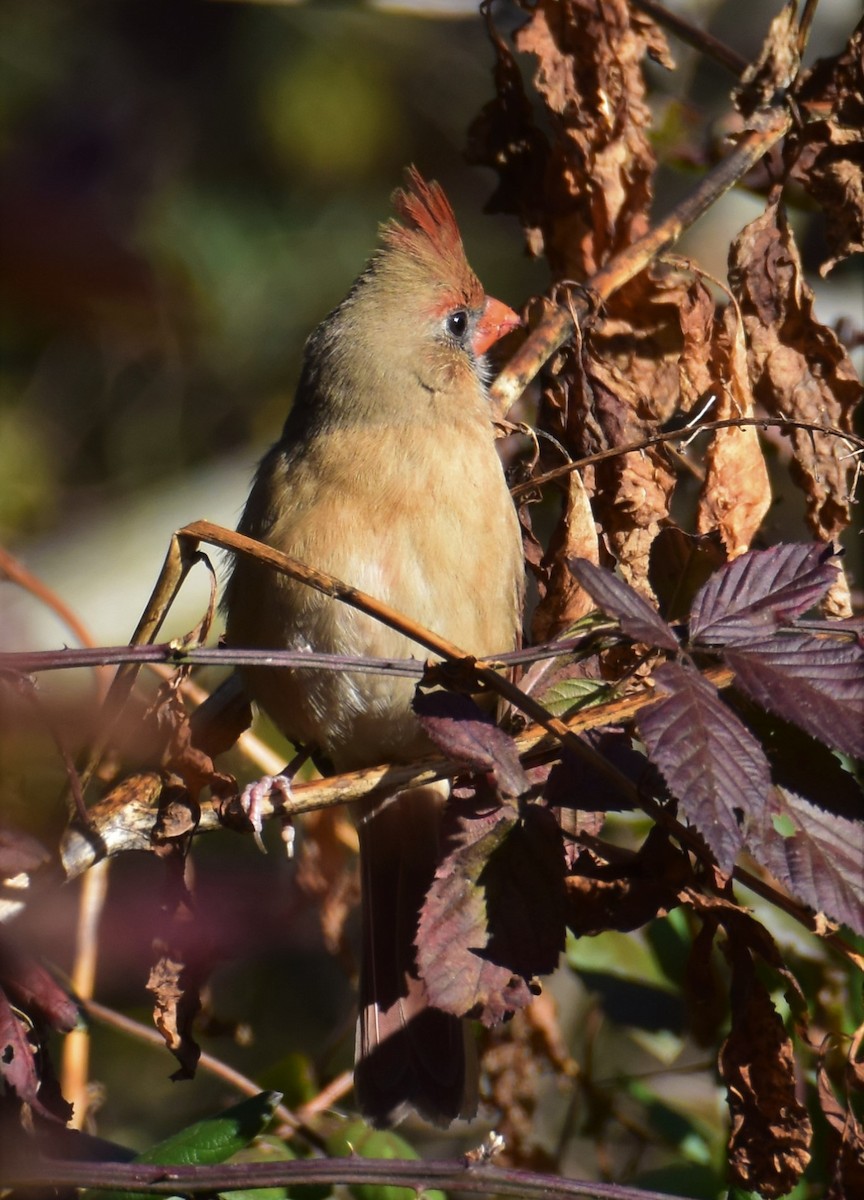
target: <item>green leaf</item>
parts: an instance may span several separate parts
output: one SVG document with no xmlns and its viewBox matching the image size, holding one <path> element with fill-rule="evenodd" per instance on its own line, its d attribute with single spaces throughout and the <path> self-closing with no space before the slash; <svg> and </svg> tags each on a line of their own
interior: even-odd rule
<svg viewBox="0 0 864 1200">
<path fill-rule="evenodd" d="M 265 1129 L 282 1097 L 280 1093 L 270 1091 L 242 1101 L 216 1117 L 208 1118 L 190 1125 L 135 1157 L 132 1161 L 138 1163 L 198 1166 L 222 1163 L 245 1148 Z M 107 1191 L 88 1191 L 84 1195 L 84 1200 L 149 1200 L 148 1194 L 125 1190 Z"/>
<path fill-rule="evenodd" d="M 553 716 L 563 717 L 576 711 L 596 705 L 607 699 L 612 689 L 604 682 L 581 677 L 575 677 L 558 681 L 541 697 L 541 702 Z"/>
<path fill-rule="evenodd" d="M 279 1092 L 261 1092 L 226 1110 L 217 1117 L 208 1118 L 189 1126 L 137 1156 L 134 1161 L 144 1163 L 160 1163 L 176 1165 L 204 1165 L 221 1163 L 249 1145 L 268 1125 L 282 1097 Z"/>
</svg>

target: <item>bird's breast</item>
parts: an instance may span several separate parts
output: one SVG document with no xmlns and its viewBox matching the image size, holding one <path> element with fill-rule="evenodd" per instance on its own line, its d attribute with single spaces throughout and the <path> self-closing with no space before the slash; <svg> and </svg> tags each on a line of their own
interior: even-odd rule
<svg viewBox="0 0 864 1200">
<path fill-rule="evenodd" d="M 262 536 L 272 546 L 381 600 L 472 654 L 487 655 L 512 648 L 517 638 L 523 564 L 518 524 L 488 425 L 478 430 L 476 421 L 411 438 L 411 430 L 330 431 L 298 453 L 276 456 L 253 488 L 241 528 L 252 536 Z M 252 695 L 291 739 L 319 745 L 341 770 L 396 758 L 411 758 L 427 747 L 410 712 L 413 681 L 361 672 L 284 671 L 257 669 L 246 676 Z M 422 646 L 370 617 L 248 561 L 238 560 L 229 593 L 228 637 L 231 644 L 318 650 L 335 654 L 395 659 L 430 656 Z"/>
</svg>

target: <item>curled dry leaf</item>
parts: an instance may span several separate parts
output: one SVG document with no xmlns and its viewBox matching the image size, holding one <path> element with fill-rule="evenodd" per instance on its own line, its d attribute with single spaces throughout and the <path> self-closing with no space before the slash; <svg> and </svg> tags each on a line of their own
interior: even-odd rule
<svg viewBox="0 0 864 1200">
<path fill-rule="evenodd" d="M 764 43 L 757 60 L 746 69 L 742 76 L 742 86 L 732 93 L 738 108 L 746 116 L 750 116 L 759 109 L 776 102 L 776 97 L 792 83 L 800 67 L 800 55 L 798 47 L 798 37 L 797 0 L 787 0 L 786 5 L 772 20 Z"/>
<path fill-rule="evenodd" d="M 798 155 L 793 173 L 826 213 L 824 231 L 830 254 L 819 270 L 823 277 L 848 255 L 864 251 L 864 147 L 860 132 L 864 124 L 864 22 L 860 22 L 847 46 L 839 56 L 818 60 L 796 91 L 796 100 L 813 118 L 796 129 L 790 141 L 791 156 Z"/>
<path fill-rule="evenodd" d="M 772 498 L 769 478 L 757 431 L 753 426 L 719 429 L 713 435 L 706 457 L 706 474 L 699 501 L 696 530 L 703 535 L 719 530 L 729 559 L 733 559 L 748 549 L 771 503 Z M 725 311 L 714 341 L 714 368 L 719 385 L 716 389 L 717 405 L 713 416 L 717 419 L 753 416 L 754 406 L 740 316 L 736 305 L 730 302 Z"/>
<path fill-rule="evenodd" d="M 654 826 L 640 850 L 631 856 L 617 855 L 614 862 L 602 863 L 596 854 L 579 856 L 566 880 L 568 905 L 567 925 L 576 936 L 591 936 L 610 929 L 630 931 L 644 926 L 657 917 L 665 915 L 679 905 L 679 891 L 691 878 L 689 859 L 681 849 L 673 845 L 663 831 Z"/>
<path fill-rule="evenodd" d="M 810 1159 L 812 1128 L 806 1108 L 798 1098 L 792 1043 L 764 985 L 757 976 L 749 948 L 730 936 L 724 946 L 732 968 L 731 1010 L 733 1027 L 720 1052 L 720 1071 L 726 1086 L 732 1125 L 729 1146 L 730 1168 L 734 1184 L 770 1198 L 784 1196 L 794 1187 Z"/>
<path fill-rule="evenodd" d="M 854 1079 L 855 1067 L 860 1065 L 850 1063 L 847 1078 L 851 1077 L 844 1105 L 840 1103 L 834 1093 L 823 1055 L 818 1070 L 818 1091 L 820 1108 L 826 1120 L 827 1128 L 826 1140 L 835 1166 L 831 1184 L 824 1200 L 848 1200 L 864 1191 L 864 1128 L 852 1108 L 853 1094 L 861 1092 L 861 1084 Z"/>
<path fill-rule="evenodd" d="M 533 642 L 538 643 L 551 640 L 594 608 L 593 601 L 568 568 L 568 561 L 576 556 L 596 564 L 600 561 L 597 528 L 586 489 L 578 472 L 573 470 L 566 478 L 567 490 L 563 510 L 543 560 L 548 570 L 548 582 L 545 594 L 535 610 L 532 626 Z"/>
<path fill-rule="evenodd" d="M 179 960 L 166 951 L 153 965 L 146 987 L 155 995 L 154 1022 L 168 1048 L 181 1065 L 171 1078 L 178 1079 L 193 1078 L 201 1050 L 191 1033 L 192 1022 L 200 1007 L 200 1000 L 197 989 L 191 988 L 185 975 L 187 963 Z"/>
<path fill-rule="evenodd" d="M 531 211 L 516 211 L 524 223 L 532 253 L 546 255 L 556 278 L 583 280 L 595 272 L 616 250 L 624 248 L 647 230 L 655 157 L 647 132 L 650 121 L 641 66 L 647 50 L 668 62 L 668 52 L 658 28 L 642 17 L 634 20 L 626 0 L 610 0 L 600 8 L 589 0 L 541 0 L 538 4 L 524 5 L 531 15 L 513 37 L 517 49 L 536 58 L 535 89 L 543 105 L 542 124 L 552 132 L 543 154 L 542 195 L 532 197 Z M 531 164 L 539 177 L 539 144 L 535 136 L 529 143 L 534 154 Z M 500 145 L 486 147 L 487 161 L 496 166 Z M 505 201 L 524 200 L 524 193 L 500 197 Z M 505 150 L 504 164 L 513 162 Z"/>
<path fill-rule="evenodd" d="M 835 334 L 816 319 L 813 309 L 814 297 L 803 276 L 799 253 L 778 199 L 773 200 L 762 215 L 744 229 L 730 251 L 730 283 L 741 310 L 748 351 L 748 368 L 755 398 L 769 415 L 792 418 L 851 431 L 853 412 L 864 394 L 851 362 Z M 849 491 L 854 463 L 842 438 L 794 429 L 790 434 L 794 450 L 792 475 L 805 494 L 808 524 L 814 536 L 824 541 L 836 540 L 849 522 Z M 840 617 L 852 615 L 847 582 L 841 574 L 828 596 L 827 612 Z"/>
<path fill-rule="evenodd" d="M 704 349 L 697 349 L 695 332 L 708 320 L 705 286 L 677 271 L 662 270 L 638 276 L 610 300 L 604 323 L 586 333 L 582 366 L 586 377 L 583 389 L 590 398 L 592 417 L 601 447 L 612 447 L 645 440 L 675 413 L 684 396 L 688 402 L 705 382 Z M 672 462 L 663 449 L 652 448 L 616 457 L 595 467 L 594 513 L 624 578 L 644 596 L 653 596 L 648 578 L 651 545 L 669 518 L 669 508 L 677 477 Z"/>
</svg>

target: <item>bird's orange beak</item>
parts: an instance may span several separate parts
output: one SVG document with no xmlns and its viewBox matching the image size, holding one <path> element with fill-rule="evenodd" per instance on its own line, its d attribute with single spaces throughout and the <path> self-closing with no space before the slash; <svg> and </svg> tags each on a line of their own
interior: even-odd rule
<svg viewBox="0 0 864 1200">
<path fill-rule="evenodd" d="M 500 301 L 489 297 L 482 315 L 476 327 L 472 343 L 473 351 L 480 356 L 500 339 L 517 327 L 522 326 L 522 320 L 514 311 Z"/>
</svg>

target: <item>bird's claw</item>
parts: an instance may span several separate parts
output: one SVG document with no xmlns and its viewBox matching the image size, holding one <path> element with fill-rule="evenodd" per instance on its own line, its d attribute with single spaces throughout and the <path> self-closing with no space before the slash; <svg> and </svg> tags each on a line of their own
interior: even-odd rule
<svg viewBox="0 0 864 1200">
<path fill-rule="evenodd" d="M 284 773 L 274 776 L 265 776 L 245 787 L 239 799 L 239 806 L 251 825 L 256 846 L 265 854 L 266 849 L 261 835 L 263 827 L 262 810 L 263 801 L 276 791 L 283 799 L 289 802 L 292 798 L 291 781 Z"/>
</svg>

